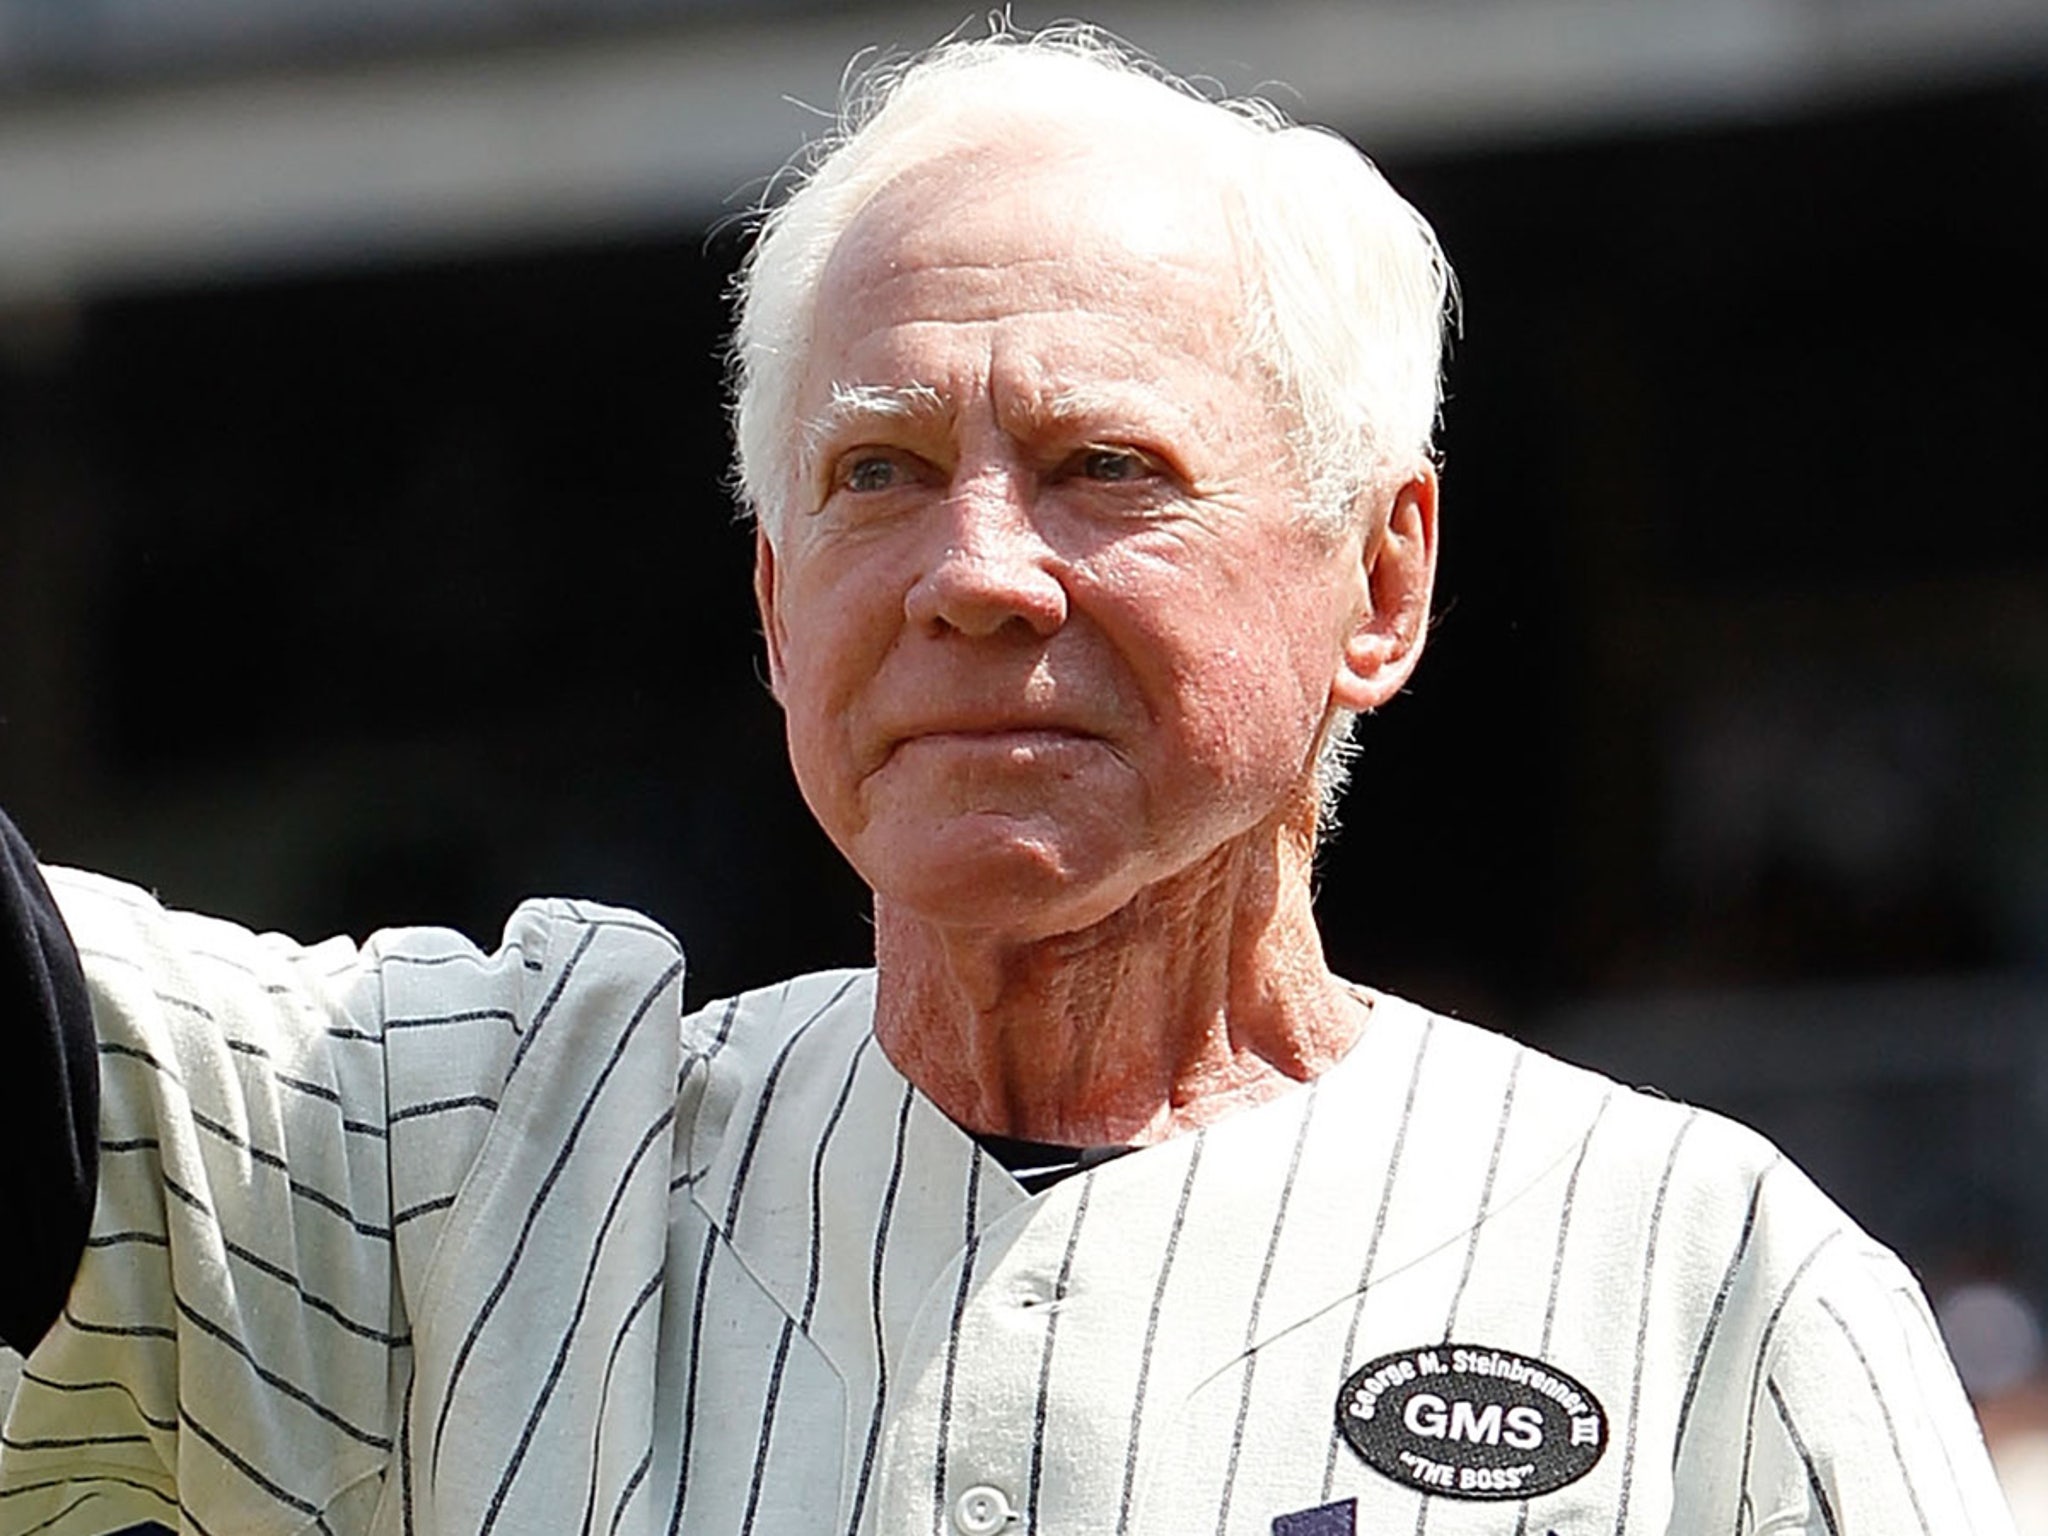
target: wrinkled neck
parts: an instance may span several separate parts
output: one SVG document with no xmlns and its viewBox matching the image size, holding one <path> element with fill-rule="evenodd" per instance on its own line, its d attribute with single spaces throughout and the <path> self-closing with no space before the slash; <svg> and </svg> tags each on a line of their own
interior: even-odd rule
<svg viewBox="0 0 2048 1536">
<path fill-rule="evenodd" d="M 1187 870 L 1143 890 L 1122 908 L 1083 930 L 1028 940 L 935 924 L 877 897 L 878 1038 L 892 1061 L 952 1118 L 968 1130 L 1078 1145 L 1160 1140 L 1276 1094 L 1325 1070 L 1347 1051 L 1364 1023 L 1365 1004 L 1328 973 L 1311 909 L 1310 849 L 1285 829 L 1268 828 L 1227 845 Z"/>
</svg>

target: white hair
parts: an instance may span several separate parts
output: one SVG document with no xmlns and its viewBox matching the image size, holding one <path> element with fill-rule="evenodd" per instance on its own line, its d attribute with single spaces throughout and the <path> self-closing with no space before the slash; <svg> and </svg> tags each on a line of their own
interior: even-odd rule
<svg viewBox="0 0 2048 1536">
<path fill-rule="evenodd" d="M 738 487 L 744 506 L 772 540 L 778 537 L 800 485 L 799 398 L 821 280 L 837 241 L 873 196 L 906 171 L 964 144 L 980 143 L 1038 119 L 1080 129 L 1134 119 L 1186 121 L 1189 139 L 1237 152 L 1203 155 L 1204 173 L 1215 176 L 1243 253 L 1249 295 L 1241 339 L 1249 357 L 1270 376 L 1291 422 L 1291 448 L 1308 490 L 1307 518 L 1327 531 L 1376 512 L 1389 494 L 1428 464 L 1439 406 L 1442 351 L 1456 296 L 1450 269 L 1429 226 L 1364 156 L 1335 134 L 1294 124 L 1265 101 L 1211 98 L 1093 28 L 1069 23 L 1026 35 L 999 24 L 988 38 L 949 40 L 918 56 L 872 68 L 849 83 L 835 128 L 808 147 L 771 191 L 755 242 L 735 282 L 736 321 L 729 359 Z M 1348 769 L 1351 720 L 1334 723 L 1318 763 L 1326 819 Z"/>
</svg>

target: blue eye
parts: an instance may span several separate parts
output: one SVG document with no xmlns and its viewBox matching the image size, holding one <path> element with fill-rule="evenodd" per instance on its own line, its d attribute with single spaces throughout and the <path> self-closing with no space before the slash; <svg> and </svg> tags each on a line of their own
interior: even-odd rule
<svg viewBox="0 0 2048 1536">
<path fill-rule="evenodd" d="M 1083 477 L 1100 482 L 1115 483 L 1139 480 L 1153 474 L 1153 467 L 1147 456 L 1133 449 L 1099 447 L 1085 450 L 1080 457 L 1078 468 Z"/>
<path fill-rule="evenodd" d="M 855 459 L 844 472 L 843 483 L 847 489 L 856 492 L 876 492 L 889 489 L 898 483 L 901 469 L 894 459 L 878 454 Z"/>
</svg>

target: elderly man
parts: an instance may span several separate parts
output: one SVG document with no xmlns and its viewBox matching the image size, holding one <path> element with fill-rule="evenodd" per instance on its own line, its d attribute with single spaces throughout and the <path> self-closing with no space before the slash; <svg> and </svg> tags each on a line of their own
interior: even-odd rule
<svg viewBox="0 0 2048 1536">
<path fill-rule="evenodd" d="M 27 863 L 14 868 L 17 1009 L 44 1018 L 51 1083 L 98 1040 L 102 1130 L 90 1239 L 51 1242 L 12 1306 L 31 1356 L 7 1434 L 0 1531 L 89 1532 L 151 1518 L 197 1531 L 594 1532 L 1337 1536 L 1389 1533 L 1990 1533 L 2008 1529 L 1973 1426 L 1911 1278 L 1755 1136 L 1330 975 L 1311 915 L 1311 862 L 1350 722 L 1402 688 L 1425 638 L 1438 498 L 1429 451 L 1447 273 L 1425 224 L 1339 140 L 1181 92 L 1074 32 L 949 46 L 890 78 L 766 225 L 745 278 L 737 340 L 737 425 L 770 671 L 807 803 L 875 893 L 876 969 L 802 978 L 679 1018 L 679 953 L 646 919 L 571 901 L 522 907 L 493 955 L 432 930 L 304 949 L 177 914 L 109 881 L 55 874 L 61 925 Z M 66 934 L 83 954 L 90 1017 L 75 996 Z"/>
</svg>

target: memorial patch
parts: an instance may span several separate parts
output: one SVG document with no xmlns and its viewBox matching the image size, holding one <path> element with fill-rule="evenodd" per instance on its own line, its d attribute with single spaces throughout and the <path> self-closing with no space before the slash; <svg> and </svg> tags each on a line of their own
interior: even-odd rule
<svg viewBox="0 0 2048 1536">
<path fill-rule="evenodd" d="M 1458 1499 L 1503 1500 L 1528 1498 L 1563 1488 L 1590 1472 L 1607 1448 L 1608 1422 L 1604 1409 L 1586 1386 L 1546 1362 L 1488 1346 L 1446 1343 L 1400 1350 L 1366 1363 L 1345 1380 L 1336 1400 L 1337 1428 L 1347 1443 L 1375 1470 L 1418 1491 Z"/>
</svg>

